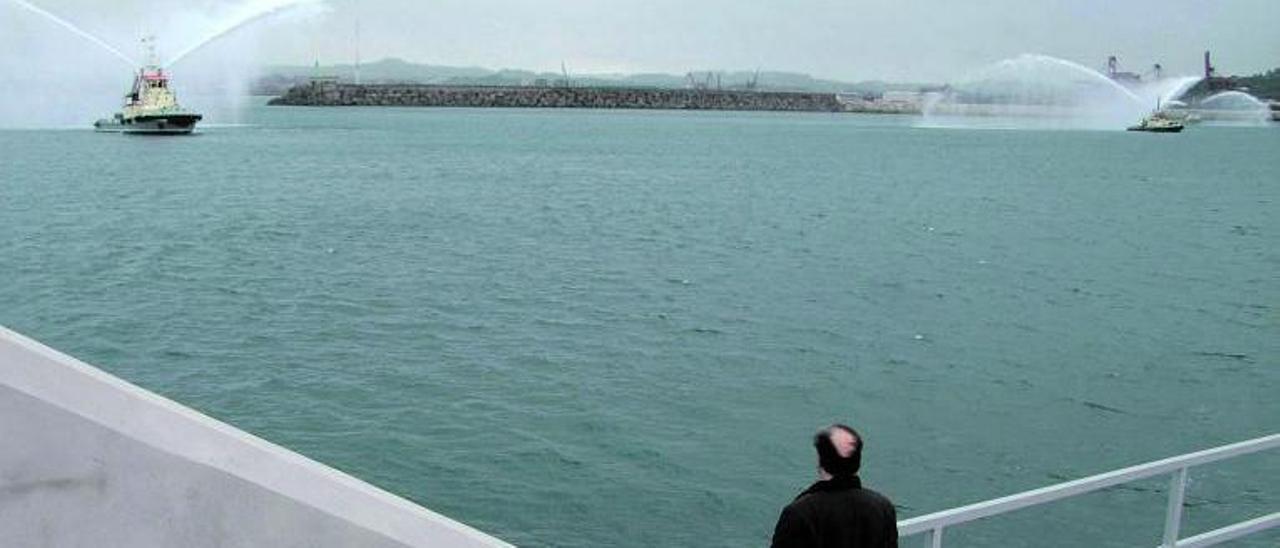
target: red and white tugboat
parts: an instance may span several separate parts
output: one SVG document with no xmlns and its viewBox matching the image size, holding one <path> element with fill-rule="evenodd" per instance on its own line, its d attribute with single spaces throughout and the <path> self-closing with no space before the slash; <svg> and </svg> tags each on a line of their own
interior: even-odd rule
<svg viewBox="0 0 1280 548">
<path fill-rule="evenodd" d="M 202 119 L 202 115 L 188 110 L 180 106 L 170 85 L 169 75 L 160 67 L 154 53 L 154 45 L 150 40 L 144 40 L 151 50 L 149 63 L 138 71 L 134 79 L 132 90 L 126 95 L 123 110 L 110 118 L 97 120 L 94 125 L 96 131 L 138 134 L 189 134 L 194 131 L 196 123 Z"/>
</svg>

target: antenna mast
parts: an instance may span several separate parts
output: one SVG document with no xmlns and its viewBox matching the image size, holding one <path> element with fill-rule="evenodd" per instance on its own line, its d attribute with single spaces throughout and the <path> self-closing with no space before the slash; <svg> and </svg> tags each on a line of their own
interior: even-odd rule
<svg viewBox="0 0 1280 548">
<path fill-rule="evenodd" d="M 355 20 L 355 53 L 354 76 L 355 85 L 361 85 L 361 76 L 360 72 L 361 66 L 360 43 L 361 39 L 360 30 L 360 20 L 358 14 Z"/>
<path fill-rule="evenodd" d="M 148 66 L 159 67 L 159 56 L 157 52 L 156 39 L 155 35 L 145 35 L 141 40 L 143 46 L 145 57 L 145 64 Z"/>
</svg>

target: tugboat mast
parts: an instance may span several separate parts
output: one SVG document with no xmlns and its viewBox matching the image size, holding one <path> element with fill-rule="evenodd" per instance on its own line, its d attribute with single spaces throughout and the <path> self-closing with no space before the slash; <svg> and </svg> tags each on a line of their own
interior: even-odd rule
<svg viewBox="0 0 1280 548">
<path fill-rule="evenodd" d="M 147 35 L 142 38 L 141 42 L 143 46 L 145 55 L 145 66 L 158 68 L 159 70 L 160 64 L 155 35 Z"/>
</svg>

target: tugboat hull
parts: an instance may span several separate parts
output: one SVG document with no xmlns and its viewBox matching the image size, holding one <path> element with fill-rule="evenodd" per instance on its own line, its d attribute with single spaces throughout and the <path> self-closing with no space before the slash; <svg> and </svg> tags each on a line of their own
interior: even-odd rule
<svg viewBox="0 0 1280 548">
<path fill-rule="evenodd" d="M 180 135 L 192 133 L 197 122 L 202 119 L 202 115 L 196 114 L 169 114 L 165 115 L 143 115 L 130 118 L 119 117 L 112 119 L 101 119 L 94 123 L 95 130 L 99 132 L 111 132 L 131 134 L 170 135 Z"/>
<path fill-rule="evenodd" d="M 1157 127 L 1143 126 L 1135 126 L 1127 128 L 1130 131 L 1135 131 L 1157 133 L 1180 133 L 1185 127 L 1181 125 L 1177 125 L 1175 126 L 1161 126 Z"/>
</svg>

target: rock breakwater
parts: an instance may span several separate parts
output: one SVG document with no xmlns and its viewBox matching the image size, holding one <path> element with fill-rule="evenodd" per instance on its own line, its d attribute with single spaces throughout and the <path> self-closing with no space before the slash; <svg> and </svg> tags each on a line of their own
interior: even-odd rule
<svg viewBox="0 0 1280 548">
<path fill-rule="evenodd" d="M 384 106 L 550 108 L 648 109 L 837 112 L 845 110 L 834 94 L 818 93 L 691 89 L 571 87 L 502 87 L 418 85 L 360 85 L 321 81 L 314 81 L 294 87 L 269 103 L 273 105 L 313 106 Z"/>
</svg>

